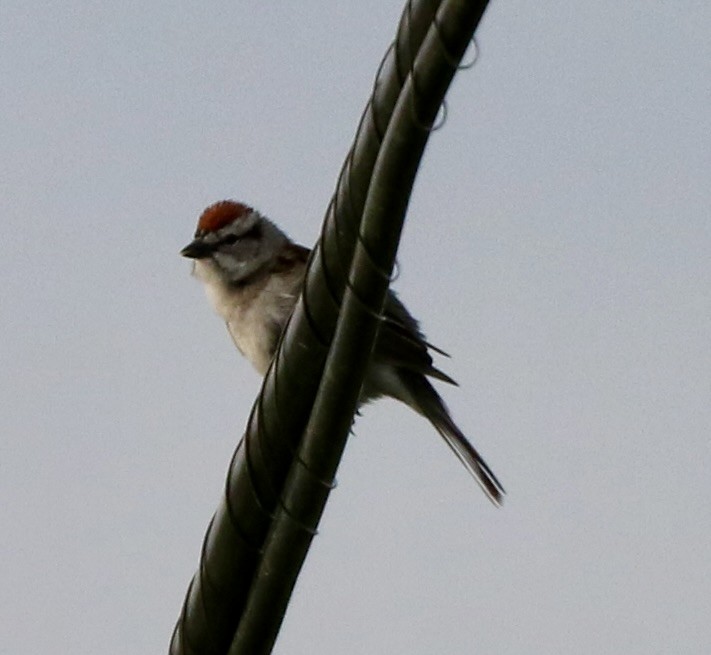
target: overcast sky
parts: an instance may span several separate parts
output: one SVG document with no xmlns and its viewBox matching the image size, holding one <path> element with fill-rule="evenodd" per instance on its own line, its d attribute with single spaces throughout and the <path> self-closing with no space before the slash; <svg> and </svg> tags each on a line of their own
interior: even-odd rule
<svg viewBox="0 0 711 655">
<path fill-rule="evenodd" d="M 480 59 L 451 87 L 447 124 L 432 137 L 418 177 L 400 250 L 397 288 L 431 340 L 453 355 L 438 364 L 462 386 L 441 389 L 455 416 L 509 491 L 503 508 L 495 510 L 425 421 L 391 400 L 367 408 L 346 450 L 338 480 L 296 590 L 274 653 L 393 654 L 469 653 L 575 655 L 705 654 L 711 652 L 711 45 L 711 5 L 705 1 L 541 3 L 493 1 L 479 30 Z M 381 57 L 394 34 L 403 0 L 279 3 L 250 2 L 50 3 L 4 0 L 0 6 L 0 215 L 3 221 L 0 332 L 0 653 L 147 654 L 165 652 L 233 451 L 259 386 L 259 377 L 239 356 L 178 251 L 191 238 L 198 213 L 210 202 L 231 196 L 259 207 L 302 243 L 312 245 Z"/>
</svg>

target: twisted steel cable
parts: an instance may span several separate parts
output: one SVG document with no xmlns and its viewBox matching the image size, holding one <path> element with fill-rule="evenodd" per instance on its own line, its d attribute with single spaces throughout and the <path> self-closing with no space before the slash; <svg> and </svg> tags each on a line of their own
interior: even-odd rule
<svg viewBox="0 0 711 655">
<path fill-rule="evenodd" d="M 404 214 L 419 161 L 442 99 L 488 2 L 420 0 L 406 4 L 393 45 L 386 52 L 324 220 L 322 236 L 313 251 L 302 293 L 251 412 L 244 438 L 235 451 L 227 478 L 225 492 L 205 535 L 199 568 L 190 584 L 170 645 L 170 654 L 270 653 L 293 585 L 333 483 L 335 471 L 351 423 L 364 366 L 375 337 L 384 295 L 387 291 Z M 343 389 L 333 389 L 348 401 L 339 410 L 319 387 L 328 355 L 329 381 L 350 379 Z M 286 534 L 295 539 L 296 549 L 279 540 Z M 323 438 L 333 442 L 323 450 Z M 285 559 L 283 549 L 294 551 Z M 364 208 L 368 219 L 361 225 Z"/>
</svg>

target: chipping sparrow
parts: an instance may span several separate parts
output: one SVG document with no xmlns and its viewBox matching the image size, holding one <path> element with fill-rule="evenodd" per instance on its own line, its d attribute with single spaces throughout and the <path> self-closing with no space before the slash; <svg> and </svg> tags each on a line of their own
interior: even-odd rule
<svg viewBox="0 0 711 655">
<path fill-rule="evenodd" d="M 194 260 L 193 274 L 203 282 L 208 297 L 217 313 L 222 317 L 237 348 L 254 366 L 261 375 L 265 374 L 273 356 L 281 333 L 300 293 L 309 254 L 308 249 L 294 243 L 277 227 L 259 212 L 244 204 L 227 200 L 210 205 L 200 216 L 194 240 L 181 251 L 182 255 Z M 425 341 L 417 322 L 390 290 L 384 308 L 385 319 L 381 325 L 361 394 L 361 403 L 386 395 L 400 400 L 428 419 L 494 503 L 501 504 L 503 489 L 493 473 L 453 421 L 446 406 L 426 377 L 430 377 L 454 384 L 453 380 L 433 366 L 428 349 L 438 350 Z"/>
</svg>

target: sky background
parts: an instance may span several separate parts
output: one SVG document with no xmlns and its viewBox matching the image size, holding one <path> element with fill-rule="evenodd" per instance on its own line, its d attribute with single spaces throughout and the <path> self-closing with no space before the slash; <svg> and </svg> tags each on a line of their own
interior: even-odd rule
<svg viewBox="0 0 711 655">
<path fill-rule="evenodd" d="M 711 83 L 711 6 L 707 1 L 551 2 L 492 2 L 478 33 L 481 56 L 451 87 L 447 123 L 431 139 L 418 177 L 399 254 L 400 276 L 395 286 L 432 341 L 453 355 L 439 364 L 462 386 L 441 389 L 455 417 L 509 491 L 503 508 L 495 510 L 425 421 L 391 400 L 367 407 L 346 450 L 334 491 L 292 600 L 275 653 L 395 653 L 698 654 L 711 653 Z M 190 240 L 199 211 L 214 200 L 233 197 L 258 206 L 300 242 L 312 245 L 382 55 L 394 34 L 403 0 L 326 3 L 198 2 L 53 3 L 4 0 L 0 6 L 0 195 L 2 279 L 0 286 L 0 653 L 149 654 L 165 652 L 211 515 L 219 500 L 228 464 L 259 386 L 259 377 L 239 356 L 178 251 Z"/>
</svg>

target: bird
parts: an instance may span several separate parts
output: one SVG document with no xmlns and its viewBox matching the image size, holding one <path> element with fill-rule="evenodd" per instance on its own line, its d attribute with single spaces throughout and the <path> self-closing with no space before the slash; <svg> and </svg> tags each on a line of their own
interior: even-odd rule
<svg viewBox="0 0 711 655">
<path fill-rule="evenodd" d="M 180 255 L 193 260 L 192 274 L 203 284 L 207 296 L 215 311 L 224 321 L 235 346 L 263 377 L 267 372 L 283 330 L 300 294 L 310 250 L 294 242 L 271 220 L 250 205 L 233 200 L 222 200 L 207 207 L 200 215 L 193 240 L 180 251 Z M 452 418 L 446 405 L 431 383 L 429 378 L 456 385 L 454 380 L 434 366 L 431 351 L 447 355 L 426 341 L 418 323 L 393 291 L 388 290 L 382 320 L 360 394 L 360 405 L 385 396 L 399 400 L 427 419 L 479 484 L 489 499 L 497 506 L 503 502 L 504 489 L 492 471 Z"/>
</svg>

